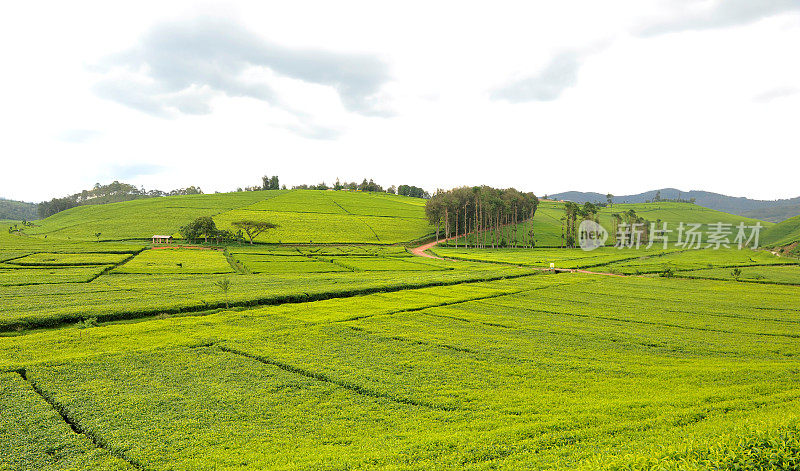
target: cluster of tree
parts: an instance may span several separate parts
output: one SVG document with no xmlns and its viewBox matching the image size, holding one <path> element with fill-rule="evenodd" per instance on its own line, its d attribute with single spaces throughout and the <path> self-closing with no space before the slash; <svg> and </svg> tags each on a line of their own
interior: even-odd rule
<svg viewBox="0 0 800 471">
<path fill-rule="evenodd" d="M 329 186 L 323 181 L 324 182 L 322 182 L 318 184 L 305 184 L 297 185 L 292 187 L 293 189 L 316 190 L 324 190 L 333 189 Z"/>
<path fill-rule="evenodd" d="M 364 179 L 361 184 L 354 182 L 342 182 L 337 178 L 333 186 L 329 186 L 324 182 L 315 185 L 304 184 L 293 186 L 293 189 L 329 190 L 327 189 L 338 190 L 347 190 L 373 192 L 382 192 L 384 191 L 383 187 L 377 184 L 371 179 Z"/>
<path fill-rule="evenodd" d="M 217 242 L 241 240 L 241 237 L 237 237 L 237 234 L 233 234 L 229 231 L 218 229 L 212 217 L 205 216 L 198 218 L 186 225 L 181 227 L 179 231 L 183 238 L 189 241 L 196 241 L 203 238 L 206 243 L 210 239 Z"/>
<path fill-rule="evenodd" d="M 611 214 L 613 226 L 612 231 L 616 243 L 628 246 L 637 244 L 635 238 L 639 238 L 639 243 L 647 243 L 650 239 L 650 221 L 636 214 L 634 208 L 624 212 Z M 598 212 L 601 205 L 588 202 L 581 206 L 573 202 L 565 202 L 565 216 L 561 218 L 562 226 L 562 247 L 575 248 L 579 244 L 577 229 L 580 222 L 586 220 L 591 220 L 599 223 Z M 624 222 L 626 229 L 621 232 L 620 228 Z M 656 227 L 660 227 L 661 219 L 656 222 Z M 660 231 L 656 230 L 657 235 L 660 235 Z"/>
<path fill-rule="evenodd" d="M 262 178 L 262 190 L 276 190 L 280 189 L 279 180 L 278 176 L 273 176 L 269 177 L 265 174 Z"/>
<path fill-rule="evenodd" d="M 264 175 L 262 178 L 262 184 L 260 185 L 251 186 L 242 188 L 243 187 L 238 187 L 235 192 L 250 191 L 275 190 L 283 189 L 287 189 L 285 185 L 280 185 L 278 176 L 271 176 Z"/>
<path fill-rule="evenodd" d="M 138 188 L 132 185 L 115 181 L 106 185 L 96 183 L 91 190 L 84 190 L 79 193 L 60 198 L 56 198 L 38 204 L 37 211 L 40 217 L 44 218 L 73 207 L 84 205 L 101 204 L 126 201 L 137 199 L 168 196 L 199 194 L 203 193 L 199 187 L 191 186 L 187 188 L 182 188 L 166 192 L 159 190 L 147 190 L 143 188 Z"/>
<path fill-rule="evenodd" d="M 629 246 L 636 244 L 635 238 L 640 237 L 639 243 L 647 243 L 650 239 L 651 226 L 650 221 L 636 214 L 635 210 L 631 209 L 622 213 L 612 213 L 613 229 L 617 243 Z M 618 229 L 624 221 L 628 230 L 622 231 Z M 661 227 L 661 219 L 657 219 L 656 223 L 656 227 Z M 660 230 L 656 230 L 656 235 L 662 235 Z M 618 240 L 620 235 L 623 240 Z"/>
<path fill-rule="evenodd" d="M 470 244 L 467 234 L 474 234 L 473 247 L 501 247 L 509 244 L 515 247 L 522 246 L 533 247 L 535 243 L 533 230 L 519 231 L 522 222 L 533 220 L 539 201 L 535 194 L 519 192 L 515 189 L 497 189 L 485 186 L 455 188 L 447 191 L 439 190 L 426 202 L 426 215 L 431 224 L 436 227 L 437 242 L 442 232 L 446 239 L 464 236 L 465 246 Z"/>
<path fill-rule="evenodd" d="M 397 194 L 403 196 L 407 196 L 427 199 L 431 197 L 426 191 L 421 188 L 415 186 L 407 185 L 400 185 L 397 189 Z"/>
<path fill-rule="evenodd" d="M 409 185 L 391 186 L 385 190 L 381 185 L 375 183 L 373 179 L 363 179 L 361 183 L 353 182 L 341 181 L 337 178 L 333 185 L 329 185 L 323 182 L 316 184 L 302 184 L 293 186 L 292 189 L 316 190 L 346 190 L 370 192 L 383 192 L 421 198 L 430 198 L 429 194 L 421 188 Z M 273 190 L 282 189 L 286 189 L 286 185 L 280 185 L 278 176 L 265 176 L 262 177 L 262 185 L 242 188 L 237 188 L 236 192 L 247 191 Z"/>
<path fill-rule="evenodd" d="M 385 192 L 382 186 L 377 184 L 371 179 L 367 180 L 365 177 L 359 185 L 355 182 L 340 182 L 338 178 L 337 178 L 332 189 L 337 190 L 343 190 L 345 189 L 362 191 L 369 192 Z"/>
<path fill-rule="evenodd" d="M 565 202 L 565 216 L 561 219 L 562 223 L 562 246 L 570 248 L 576 247 L 578 240 L 577 228 L 578 220 L 589 220 L 598 221 L 597 214 L 599 210 L 598 206 L 592 203 L 588 202 L 581 206 L 573 202 Z"/>
<path fill-rule="evenodd" d="M 45 218 L 62 211 L 78 206 L 80 205 L 72 196 L 61 198 L 54 198 L 47 202 L 42 202 L 38 204 L 37 211 L 40 218 Z"/>
<path fill-rule="evenodd" d="M 235 234 L 230 231 L 218 229 L 212 217 L 204 216 L 196 219 L 190 223 L 180 228 L 179 231 L 183 238 L 189 241 L 197 241 L 202 238 L 206 243 L 210 239 L 216 243 L 244 241 L 245 234 L 251 245 L 257 236 L 267 230 L 279 227 L 272 223 L 264 221 L 248 220 L 239 220 L 232 222 L 232 225 L 238 229 Z"/>
</svg>

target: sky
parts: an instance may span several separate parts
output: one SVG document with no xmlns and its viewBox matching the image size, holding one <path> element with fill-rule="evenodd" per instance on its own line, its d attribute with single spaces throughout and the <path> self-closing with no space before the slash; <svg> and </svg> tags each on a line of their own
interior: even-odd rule
<svg viewBox="0 0 800 471">
<path fill-rule="evenodd" d="M 261 184 L 261 175 L 278 175 L 283 185 L 371 179 L 384 186 L 410 184 L 430 190 L 482 184 L 545 194 L 574 190 L 625 195 L 668 186 L 770 200 L 800 196 L 800 0 L 567 0 L 556 2 L 374 2 L 314 2 L 301 0 L 289 2 L 46 2 L 5 2 L 0 8 L 0 151 L 0 197 L 37 202 L 117 180 L 152 189 L 168 190 L 196 185 L 208 193 Z"/>
</svg>

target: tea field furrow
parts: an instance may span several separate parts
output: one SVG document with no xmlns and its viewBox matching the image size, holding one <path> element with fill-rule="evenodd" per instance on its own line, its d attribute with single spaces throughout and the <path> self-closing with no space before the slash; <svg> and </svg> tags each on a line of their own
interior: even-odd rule
<svg viewBox="0 0 800 471">
<path fill-rule="evenodd" d="M 447 411 L 457 410 L 444 405 L 438 405 L 372 390 L 364 387 L 356 383 L 338 380 L 330 377 L 323 373 L 316 372 L 282 362 L 255 354 L 228 347 L 224 345 L 214 345 L 221 350 L 221 351 L 250 358 L 265 364 L 275 366 L 285 371 L 296 374 L 319 381 L 335 385 L 353 392 L 357 394 L 381 399 L 385 399 L 399 404 L 410 405 L 429 409 Z"/>
<path fill-rule="evenodd" d="M 81 469 L 105 471 L 119 471 L 141 469 L 94 444 L 87 435 L 74 432 L 54 406 L 37 393 L 31 385 L 17 373 L 0 374 L 0 408 L 3 412 L 0 416 L 0 469 Z"/>
</svg>

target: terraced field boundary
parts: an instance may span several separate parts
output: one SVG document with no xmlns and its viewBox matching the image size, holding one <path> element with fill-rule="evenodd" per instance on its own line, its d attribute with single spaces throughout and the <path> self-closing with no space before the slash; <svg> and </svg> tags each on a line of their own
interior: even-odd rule
<svg viewBox="0 0 800 471">
<path fill-rule="evenodd" d="M 29 253 L 25 253 L 21 255 L 19 255 L 13 256 L 9 258 L 4 258 L 0 257 L 0 263 L 4 263 L 11 262 L 11 261 L 26 257 L 29 255 L 36 253 L 43 253 L 41 252 L 31 252 Z"/>
<path fill-rule="evenodd" d="M 72 268 L 77 269 L 85 268 L 87 269 L 95 267 L 98 268 L 105 267 L 100 271 L 83 280 L 75 281 L 62 281 L 46 283 L 30 282 L 24 282 L 1 285 L 5 287 L 16 287 L 36 285 L 43 285 L 54 284 L 52 285 L 90 283 L 102 276 L 107 274 L 114 269 L 126 263 L 146 249 L 144 247 L 133 252 L 121 252 L 120 255 L 127 254 L 129 256 L 116 263 L 87 264 L 54 265 L 36 264 L 16 266 L 10 270 L 20 269 L 21 270 L 59 270 Z M 17 258 L 23 258 L 32 254 L 27 254 Z M 33 252 L 36 253 L 50 253 L 48 252 Z"/>
<path fill-rule="evenodd" d="M 145 250 L 145 248 L 143 248 L 136 252 L 131 254 L 131 255 L 120 262 L 114 265 L 110 265 L 105 269 L 101 272 L 87 281 L 87 282 L 91 282 L 95 280 L 101 276 L 109 273 L 113 270 L 123 265 L 131 260 Z"/>
</svg>

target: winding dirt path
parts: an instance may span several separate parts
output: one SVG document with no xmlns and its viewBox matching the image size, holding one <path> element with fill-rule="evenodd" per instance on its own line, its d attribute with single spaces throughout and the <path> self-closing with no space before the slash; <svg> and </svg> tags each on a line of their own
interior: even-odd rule
<svg viewBox="0 0 800 471">
<path fill-rule="evenodd" d="M 434 259 L 441 260 L 460 261 L 457 259 L 446 259 L 427 253 L 426 251 L 441 243 L 458 238 L 464 235 L 460 235 L 427 243 L 411 249 L 411 253 L 417 256 Z M 582 273 L 586 274 L 612 276 L 619 277 L 625 277 L 630 275 L 625 275 L 616 273 L 604 272 L 598 272 L 581 269 L 559 268 L 552 269 L 552 271 L 556 272 Z M 544 271 L 550 271 L 550 268 L 542 267 L 525 267 L 528 268 Z"/>
<path fill-rule="evenodd" d="M 423 257 L 441 260 L 445 260 L 442 258 L 425 252 L 438 244 L 446 241 L 455 239 L 461 236 L 455 236 L 446 239 L 442 239 L 425 244 L 411 249 L 412 254 Z"/>
</svg>

